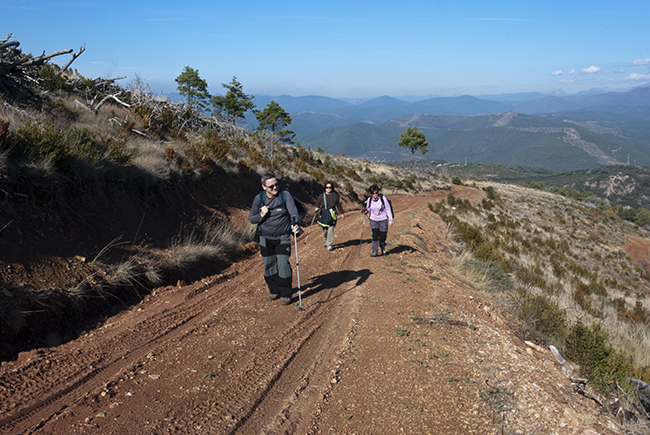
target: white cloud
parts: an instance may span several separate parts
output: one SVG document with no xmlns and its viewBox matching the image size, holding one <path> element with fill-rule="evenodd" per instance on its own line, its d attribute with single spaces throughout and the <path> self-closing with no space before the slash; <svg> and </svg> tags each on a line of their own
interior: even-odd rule
<svg viewBox="0 0 650 435">
<path fill-rule="evenodd" d="M 645 74 L 631 73 L 629 76 L 624 79 L 625 80 L 650 80 L 650 74 Z"/>
<path fill-rule="evenodd" d="M 575 83 L 573 82 L 575 81 L 566 79 L 562 79 L 561 78 L 560 83 L 566 84 L 570 84 Z"/>
<path fill-rule="evenodd" d="M 638 59 L 633 61 L 632 64 L 633 65 L 650 65 L 650 58 L 646 59 Z"/>
<path fill-rule="evenodd" d="M 575 69 L 570 69 L 572 70 L 569 70 L 568 74 L 570 74 L 570 75 L 575 73 Z"/>
<path fill-rule="evenodd" d="M 596 73 L 600 71 L 600 68 L 594 65 L 590 66 L 591 67 L 581 69 L 581 72 L 586 73 Z"/>
<path fill-rule="evenodd" d="M 563 71 L 562 70 L 559 70 L 555 71 L 551 73 L 549 74 L 553 76 L 558 76 L 563 74 Z"/>
</svg>

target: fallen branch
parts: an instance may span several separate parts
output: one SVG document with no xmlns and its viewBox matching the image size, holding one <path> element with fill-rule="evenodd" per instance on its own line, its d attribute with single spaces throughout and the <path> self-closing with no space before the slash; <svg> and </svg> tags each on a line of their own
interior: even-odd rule
<svg viewBox="0 0 650 435">
<path fill-rule="evenodd" d="M 68 68 L 76 58 L 80 56 L 85 50 L 85 45 L 86 44 L 82 45 L 80 49 L 77 53 L 72 55 L 71 59 L 62 67 L 62 71 L 66 71 Z"/>
<path fill-rule="evenodd" d="M 25 67 L 35 65 L 42 65 L 48 60 L 54 57 L 65 54 L 71 53 L 74 50 L 70 49 L 66 49 L 68 50 L 63 50 L 46 55 L 43 53 L 42 55 L 35 58 L 27 56 L 15 63 L 14 62 L 14 66 L 19 67 Z"/>
<path fill-rule="evenodd" d="M 592 400 L 602 407 L 603 405 L 602 401 L 601 401 L 596 397 L 592 394 L 585 390 L 586 384 L 586 380 L 581 379 L 578 381 L 585 381 L 585 383 L 580 383 L 576 384 L 574 388 L 577 393 L 582 395 Z"/>
<path fill-rule="evenodd" d="M 114 99 L 113 100 L 127 108 L 128 108 L 132 107 L 128 104 L 123 102 L 116 97 L 120 94 L 110 94 L 104 97 L 93 109 L 96 113 L 102 105 L 107 101 L 110 99 Z"/>
</svg>

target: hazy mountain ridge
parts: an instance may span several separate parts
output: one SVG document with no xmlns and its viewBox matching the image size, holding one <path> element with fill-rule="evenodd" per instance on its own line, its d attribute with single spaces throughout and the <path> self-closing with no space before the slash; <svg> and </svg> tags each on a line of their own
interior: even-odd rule
<svg viewBox="0 0 650 435">
<path fill-rule="evenodd" d="M 284 95 L 274 97 L 266 95 L 256 96 L 254 100 L 259 109 L 264 107 L 272 100 L 276 101 L 296 119 L 300 117 L 300 112 L 312 112 L 329 113 L 343 117 L 358 118 L 375 123 L 384 122 L 400 116 L 418 113 L 426 114 L 469 115 L 514 111 L 525 114 L 537 114 L 581 110 L 591 107 L 598 107 L 600 111 L 608 107 L 650 107 L 650 86 L 643 86 L 624 92 L 614 92 L 580 95 L 558 96 L 535 93 L 505 94 L 501 99 L 497 96 L 477 97 L 466 95 L 451 97 L 434 97 L 411 102 L 388 96 L 371 99 L 359 104 L 352 104 L 343 100 L 319 96 L 309 96 L 295 97 Z M 629 110 L 626 116 L 634 115 L 634 111 Z M 352 118 L 349 123 L 355 123 Z"/>
</svg>

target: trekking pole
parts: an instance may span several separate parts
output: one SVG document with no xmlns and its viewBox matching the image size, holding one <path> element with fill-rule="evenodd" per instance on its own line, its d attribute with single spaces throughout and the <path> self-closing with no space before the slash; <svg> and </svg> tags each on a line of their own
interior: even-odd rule
<svg viewBox="0 0 650 435">
<path fill-rule="evenodd" d="M 314 222 L 316 216 L 316 212 L 315 212 L 311 223 L 306 237 L 304 242 L 306 245 L 307 241 L 307 240 L 311 231 L 312 226 Z"/>
<path fill-rule="evenodd" d="M 299 305 L 299 310 L 303 310 L 301 298 L 301 289 L 300 284 L 299 265 L 298 250 L 297 239 L 297 235 L 295 232 L 294 234 L 295 249 L 296 263 L 297 279 L 298 283 Z"/>
<path fill-rule="evenodd" d="M 361 249 L 363 237 L 363 234 L 365 226 L 366 214 L 364 213 L 361 236 L 360 241 L 358 254 L 358 258 L 360 258 Z"/>
</svg>

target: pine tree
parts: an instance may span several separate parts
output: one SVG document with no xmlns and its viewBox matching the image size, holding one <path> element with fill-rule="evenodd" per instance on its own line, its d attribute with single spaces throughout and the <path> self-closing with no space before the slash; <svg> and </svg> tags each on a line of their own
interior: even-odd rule
<svg viewBox="0 0 650 435">
<path fill-rule="evenodd" d="M 415 151 L 418 150 L 425 154 L 428 152 L 428 143 L 425 136 L 423 132 L 417 130 L 417 127 L 408 127 L 407 130 L 400 134 L 400 140 L 398 144 L 399 146 L 410 150 L 411 152 L 411 161 L 410 166 L 412 170 L 413 164 L 413 159 Z"/>
<path fill-rule="evenodd" d="M 295 135 L 294 131 L 283 129 L 291 124 L 292 120 L 290 116 L 279 104 L 272 100 L 263 111 L 254 111 L 259 124 L 258 129 L 259 132 L 266 130 L 274 134 L 277 134 L 279 141 L 286 143 L 293 143 L 293 139 Z"/>
<path fill-rule="evenodd" d="M 214 96 L 209 100 L 214 108 L 213 112 L 222 117 L 224 113 L 227 120 L 235 124 L 238 118 L 243 119 L 247 111 L 255 108 L 255 104 L 252 102 L 253 96 L 248 95 L 243 92 L 243 86 L 238 82 L 235 76 L 229 84 L 222 84 L 222 86 L 228 90 L 225 96 Z"/>
<path fill-rule="evenodd" d="M 198 71 L 188 66 L 186 66 L 183 71 L 175 80 L 178 84 L 178 90 L 181 96 L 186 97 L 188 109 L 191 111 L 196 107 L 201 111 L 205 106 L 205 100 L 209 98 L 210 96 L 207 90 L 208 86 L 206 81 L 200 78 Z"/>
</svg>

